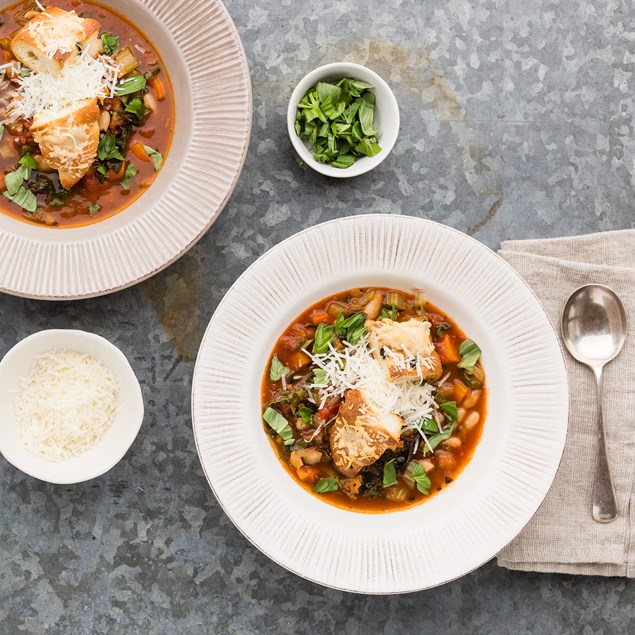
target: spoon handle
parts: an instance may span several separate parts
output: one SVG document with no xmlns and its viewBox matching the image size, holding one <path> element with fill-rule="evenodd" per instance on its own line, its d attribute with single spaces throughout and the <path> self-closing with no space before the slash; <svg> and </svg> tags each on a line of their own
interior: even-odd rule
<svg viewBox="0 0 635 635">
<path fill-rule="evenodd" d="M 617 509 L 607 456 L 606 450 L 602 403 L 603 381 L 602 368 L 594 368 L 597 386 L 597 392 L 596 396 L 597 406 L 598 438 L 598 457 L 594 484 L 592 514 L 594 520 L 599 523 L 608 523 L 614 521 L 617 516 Z"/>
</svg>

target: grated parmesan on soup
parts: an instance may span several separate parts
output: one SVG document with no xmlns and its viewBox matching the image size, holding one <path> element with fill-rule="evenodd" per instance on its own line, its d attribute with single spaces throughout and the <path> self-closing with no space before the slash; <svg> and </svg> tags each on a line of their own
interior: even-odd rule
<svg viewBox="0 0 635 635">
<path fill-rule="evenodd" d="M 20 379 L 20 385 L 16 401 L 16 413 L 25 447 L 34 455 L 54 461 L 61 461 L 90 449 L 111 426 L 116 414 L 119 385 L 112 371 L 99 361 L 88 355 L 67 350 L 55 350 L 39 355 L 29 375 Z"/>
</svg>

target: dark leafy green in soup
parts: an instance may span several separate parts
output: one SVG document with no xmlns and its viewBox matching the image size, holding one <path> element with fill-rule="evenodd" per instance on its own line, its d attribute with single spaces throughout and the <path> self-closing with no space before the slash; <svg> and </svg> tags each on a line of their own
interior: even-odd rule
<svg viewBox="0 0 635 635">
<path fill-rule="evenodd" d="M 426 301 L 423 292 L 410 293 L 382 288 L 365 288 L 346 291 L 327 298 L 308 309 L 289 326 L 275 344 L 262 383 L 263 425 L 280 460 L 297 482 L 329 503 L 359 512 L 386 512 L 423 502 L 453 482 L 471 458 L 482 431 L 486 410 L 486 380 L 479 346 L 466 336 L 451 318 Z"/>
</svg>

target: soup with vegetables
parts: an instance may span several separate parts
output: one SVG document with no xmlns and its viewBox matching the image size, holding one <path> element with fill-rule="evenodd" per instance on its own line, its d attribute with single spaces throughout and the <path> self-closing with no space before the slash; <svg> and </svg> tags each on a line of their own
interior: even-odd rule
<svg viewBox="0 0 635 635">
<path fill-rule="evenodd" d="M 148 188 L 162 167 L 170 147 L 174 128 L 174 102 L 169 79 L 159 55 L 147 38 L 121 15 L 103 5 L 77 0 L 56 0 L 50 5 L 24 1 L 0 11 L 0 192 L 0 211 L 13 217 L 50 227 L 75 227 L 103 220 L 127 207 Z"/>
<path fill-rule="evenodd" d="M 467 336 L 451 318 L 427 301 L 421 291 L 409 293 L 381 288 L 361 288 L 335 294 L 309 308 L 290 325 L 275 344 L 262 382 L 262 407 L 264 427 L 281 462 L 298 483 L 327 502 L 356 512 L 388 512 L 424 502 L 451 484 L 468 463 L 481 436 L 486 413 L 487 391 L 479 346 Z"/>
</svg>

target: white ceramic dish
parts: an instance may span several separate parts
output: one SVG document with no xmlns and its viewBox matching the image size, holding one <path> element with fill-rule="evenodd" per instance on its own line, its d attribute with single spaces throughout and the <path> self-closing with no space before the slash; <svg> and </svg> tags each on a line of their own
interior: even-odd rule
<svg viewBox="0 0 635 635">
<path fill-rule="evenodd" d="M 46 330 L 34 334 L 22 340 L 7 353 L 0 363 L 0 452 L 9 462 L 22 471 L 40 480 L 61 484 L 76 483 L 92 479 L 106 472 L 120 461 L 134 441 L 143 422 L 144 408 L 141 390 L 135 374 L 123 353 L 115 346 L 101 336 L 77 330 Z M 19 386 L 19 379 L 29 374 L 37 356 L 55 349 L 66 349 L 91 355 L 109 368 L 120 382 L 117 414 L 111 426 L 93 447 L 86 451 L 61 462 L 53 462 L 33 455 L 23 446 L 15 413 L 15 394 Z"/>
<path fill-rule="evenodd" d="M 358 64 L 343 62 L 324 65 L 310 72 L 298 84 L 292 94 L 287 111 L 287 124 L 289 137 L 295 149 L 303 161 L 313 169 L 327 176 L 339 178 L 347 178 L 360 175 L 373 169 L 385 159 L 392 149 L 398 136 L 400 121 L 398 103 L 388 84 L 376 73 L 370 69 Z M 308 90 L 321 81 L 338 81 L 345 77 L 353 78 L 375 85 L 373 91 L 376 97 L 375 116 L 375 126 L 379 131 L 377 137 L 382 150 L 373 157 L 361 157 L 351 167 L 344 169 L 336 168 L 319 162 L 314 159 L 310 144 L 300 139 L 295 132 L 295 125 L 297 106 Z"/>
<path fill-rule="evenodd" d="M 250 137 L 252 104 L 251 87 L 247 60 L 235 27 L 221 0 L 114 0 L 108 4 L 139 26 L 161 54 L 171 80 L 176 104 L 176 125 L 172 146 L 161 171 L 148 191 L 122 212 L 101 222 L 81 228 L 56 230 L 22 222 L 0 212 L 0 291 L 16 295 L 49 300 L 75 299 L 102 295 L 133 285 L 163 269 L 181 256 L 204 234 L 221 212 L 233 190 L 243 165 Z M 14 0 L 0 0 L 0 8 L 13 4 Z"/>
<path fill-rule="evenodd" d="M 340 219 L 305 230 L 271 249 L 239 278 L 220 304 L 209 325 L 200 350 L 193 381 L 193 421 L 198 452 L 209 483 L 228 516 L 253 544 L 285 568 L 316 582 L 344 590 L 368 593 L 401 593 L 427 588 L 455 579 L 488 561 L 518 534 L 540 505 L 555 475 L 564 446 L 567 427 L 568 393 L 564 361 L 554 330 L 534 294 L 509 265 L 477 241 L 451 228 L 427 220 L 389 215 L 372 215 Z M 446 311 L 481 346 L 488 380 L 488 413 L 481 441 L 470 463 L 452 485 L 423 505 L 387 514 L 360 514 L 333 507 L 304 490 L 288 475 L 271 448 L 261 420 L 260 382 L 273 344 L 289 323 L 307 307 L 334 292 L 371 284 L 401 289 L 422 288 L 431 302 Z"/>
</svg>

